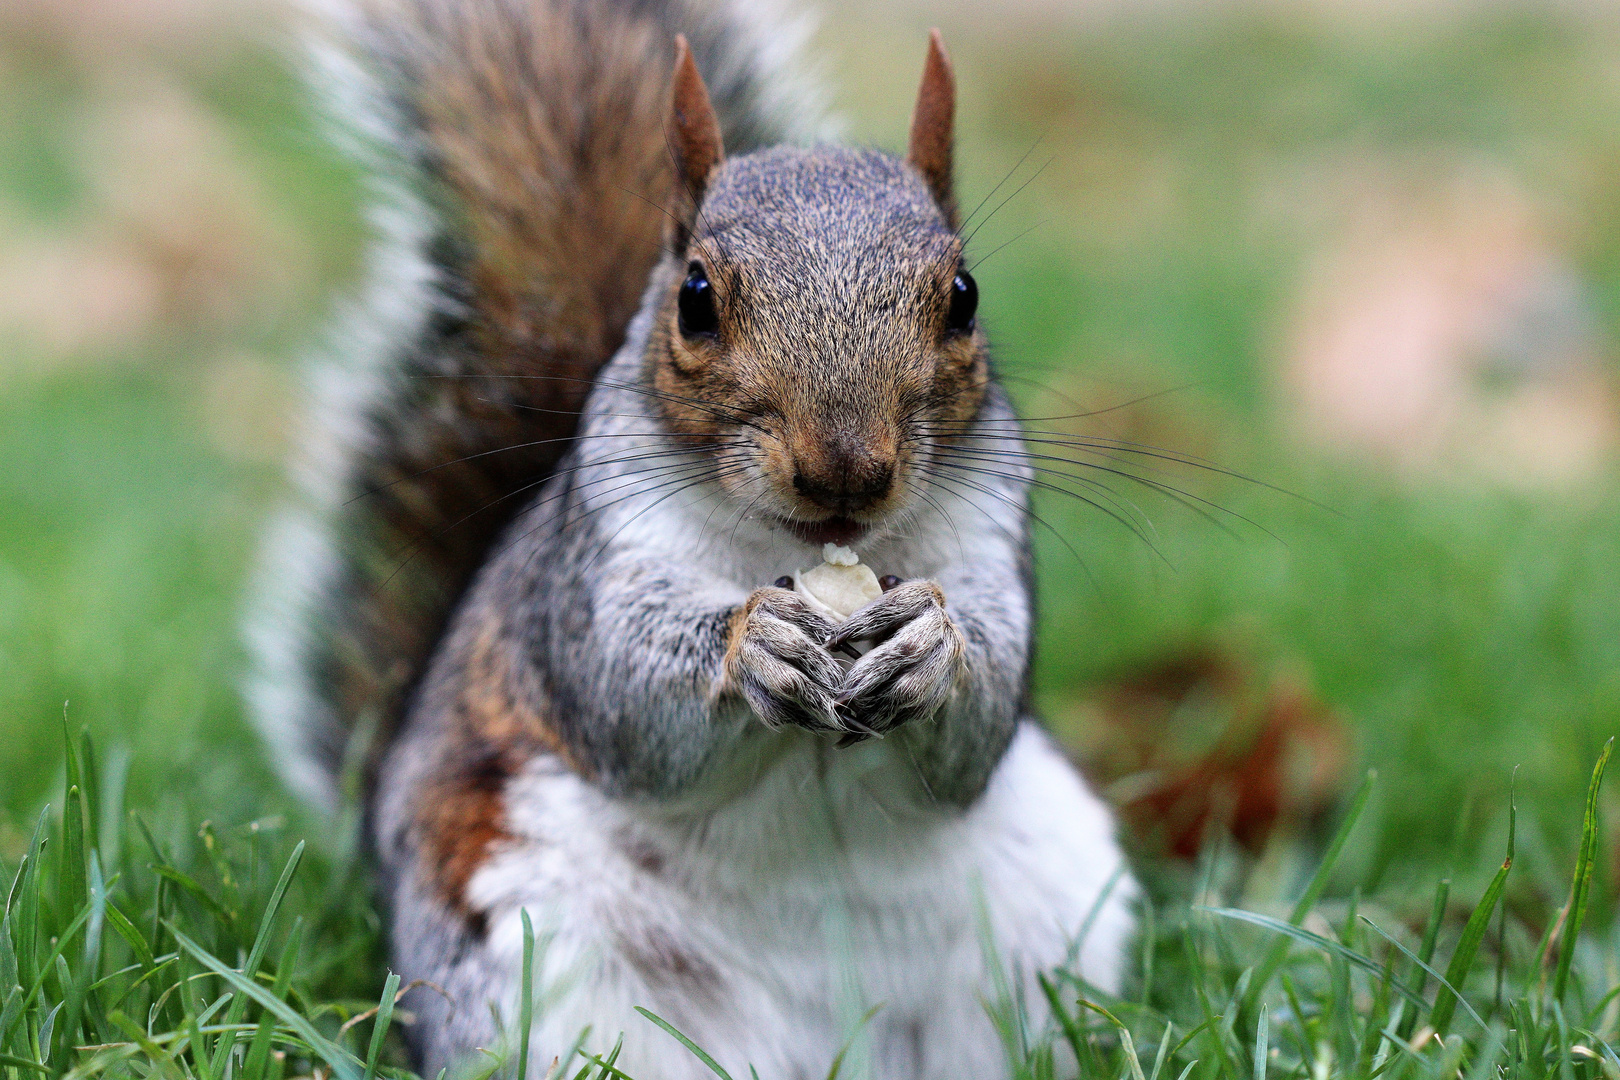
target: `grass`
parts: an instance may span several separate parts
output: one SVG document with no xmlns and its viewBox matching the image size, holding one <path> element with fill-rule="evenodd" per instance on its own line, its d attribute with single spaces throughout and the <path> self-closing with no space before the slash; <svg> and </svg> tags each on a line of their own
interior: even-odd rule
<svg viewBox="0 0 1620 1080">
<path fill-rule="evenodd" d="M 1262 672 L 1291 671 L 1354 732 L 1356 768 L 1378 771 L 1363 800 L 1346 789 L 1326 823 L 1301 823 L 1257 855 L 1217 843 L 1194 865 L 1141 860 L 1151 899 L 1125 997 L 1113 1000 L 1056 971 L 1047 982 L 1066 1023 L 1051 1032 L 1022 1032 L 1018 1001 L 990 1002 L 1024 1076 L 1049 1077 L 1068 1054 L 1090 1078 L 1617 1075 L 1615 845 L 1590 768 L 1620 724 L 1620 490 L 1613 461 L 1566 487 L 1400 472 L 1293 440 L 1274 368 L 1300 277 L 1330 236 L 1333 185 L 1362 162 L 1482 163 L 1552 206 L 1558 250 L 1583 283 L 1603 368 L 1612 379 L 1620 316 L 1620 100 L 1613 26 L 1575 14 L 1523 9 L 1378 29 L 1255 14 L 988 39 L 974 25 L 945 26 L 961 71 L 964 205 L 975 205 L 1037 145 L 1002 195 L 1040 171 L 974 241 L 986 317 L 1020 403 L 1042 416 L 1170 392 L 1119 415 L 1129 435 L 1209 457 L 1332 509 L 1219 474 L 1185 471 L 1178 483 L 1265 528 L 1227 519 L 1239 536 L 1143 495 L 1153 546 L 1068 499 L 1042 497 L 1040 705 L 1062 735 L 1082 741 L 1095 688 L 1166 655 L 1217 644 Z M 282 792 L 240 713 L 235 627 L 260 525 L 283 491 L 276 453 L 252 449 L 238 429 L 293 409 L 292 371 L 360 265 L 360 180 L 319 138 L 294 76 L 272 47 L 250 43 L 204 49 L 130 47 L 121 57 L 178 87 L 213 124 L 284 236 L 288 279 L 232 279 L 250 309 L 197 321 L 178 309 L 139 333 L 60 352 L 0 325 L 0 886 L 9 887 L 0 950 L 0 1075 L 123 1073 L 208 1077 L 393 1074 L 403 1060 L 375 910 L 347 849 Z M 99 84 L 74 50 L 7 36 L 0 25 L 0 255 L 13 231 L 120 227 L 96 202 L 101 175 L 83 162 Z M 893 59 L 924 39 L 902 16 L 831 17 L 822 38 L 841 71 L 857 137 L 897 146 L 915 73 Z M 624 1038 L 688 1051 L 652 1021 Z M 236 381 L 244 356 L 269 382 Z M 515 1057 L 474 1068 L 511 1074 Z"/>
<path fill-rule="evenodd" d="M 1439 879 L 1429 918 L 1413 923 L 1353 892 L 1347 902 L 1322 901 L 1338 861 L 1364 820 L 1375 778 L 1369 774 L 1286 915 L 1233 907 L 1225 899 L 1229 857 L 1212 848 L 1193 896 L 1148 908 L 1124 993 L 1109 996 L 1062 967 L 1038 975 L 1054 1021 L 1032 1028 L 1027 1003 L 1004 991 L 985 1003 L 1002 1036 L 1013 1075 L 1031 1080 L 1107 1076 L 1138 1080 L 1290 1077 L 1419 1078 L 1611 1078 L 1620 1074 L 1620 944 L 1611 930 L 1582 934 L 1594 866 L 1600 857 L 1599 795 L 1611 740 L 1591 775 L 1566 902 L 1545 928 L 1509 914 L 1500 904 L 1515 865 L 1516 815 L 1509 810 L 1504 858 L 1460 927 L 1447 918 L 1450 881 Z M 221 831 L 208 823 L 165 836 L 111 793 L 89 736 L 65 740 L 65 788 L 58 808 L 44 811 L 18 863 L 0 877 L 9 882 L 0 934 L 0 1076 L 261 1078 L 312 1075 L 348 1080 L 407 1075 L 397 1028 L 399 976 L 388 973 L 378 999 L 367 996 L 379 935 L 366 896 L 337 866 L 262 823 Z M 549 1074 L 601 1080 L 625 1077 L 613 1064 L 625 1039 L 672 1039 L 671 1053 L 693 1053 L 722 1078 L 725 1070 L 665 1020 L 642 1010 L 647 1026 L 609 1039 L 586 1039 Z M 519 1008 L 516 1048 L 488 1048 L 469 1056 L 458 1076 L 527 1076 L 532 990 Z M 525 916 L 523 957 L 533 965 L 535 934 Z M 842 1054 L 828 1065 L 830 1079 L 840 1074 Z"/>
</svg>

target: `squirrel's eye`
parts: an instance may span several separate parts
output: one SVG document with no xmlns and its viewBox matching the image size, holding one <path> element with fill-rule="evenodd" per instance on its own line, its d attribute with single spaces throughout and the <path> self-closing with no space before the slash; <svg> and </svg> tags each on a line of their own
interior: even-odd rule
<svg viewBox="0 0 1620 1080">
<path fill-rule="evenodd" d="M 715 306 L 713 291 L 702 266 L 693 261 L 677 297 L 679 331 L 686 337 L 717 334 L 719 322 Z"/>
<path fill-rule="evenodd" d="M 947 328 L 951 333 L 962 334 L 969 333 L 974 329 L 978 295 L 976 282 L 966 268 L 958 271 L 953 281 L 947 319 Z"/>
</svg>

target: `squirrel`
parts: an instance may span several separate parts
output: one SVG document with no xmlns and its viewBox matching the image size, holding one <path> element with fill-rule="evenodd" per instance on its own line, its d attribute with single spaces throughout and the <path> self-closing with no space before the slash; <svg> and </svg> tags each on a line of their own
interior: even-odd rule
<svg viewBox="0 0 1620 1080">
<path fill-rule="evenodd" d="M 931 36 L 904 157 L 819 142 L 820 92 L 797 69 L 797 24 L 756 0 L 327 0 L 324 66 L 335 110 L 381 192 L 369 283 L 318 382 L 318 419 L 302 444 L 301 498 L 270 535 L 250 704 L 291 786 L 325 808 L 359 804 L 386 911 L 393 967 L 411 989 L 409 1050 L 426 1076 L 482 1048 L 509 1047 L 520 1004 L 525 915 L 534 931 L 531 1077 L 574 1048 L 601 1054 L 627 1033 L 616 1067 L 643 1080 L 687 1080 L 711 1073 L 634 1010 L 642 1006 L 680 1030 L 735 1076 L 818 1077 L 858 1032 L 846 1069 L 879 1078 L 1005 1077 L 1012 1066 L 984 1002 L 1009 993 L 1037 1032 L 1050 1021 L 1035 974 L 1065 964 L 1096 987 L 1117 988 L 1136 895 L 1109 813 L 1029 713 L 1032 613 L 1027 467 L 1000 453 L 1019 427 L 991 366 L 953 185 L 954 76 L 937 30 Z M 884 576 L 878 595 L 843 622 L 803 594 L 794 575 L 836 543 Z M 976 473 L 951 473 L 952 460 L 998 461 Z"/>
</svg>

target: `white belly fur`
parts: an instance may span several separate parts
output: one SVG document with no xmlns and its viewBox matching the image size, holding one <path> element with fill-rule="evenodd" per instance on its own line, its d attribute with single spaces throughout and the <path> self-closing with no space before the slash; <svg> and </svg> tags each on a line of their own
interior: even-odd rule
<svg viewBox="0 0 1620 1080">
<path fill-rule="evenodd" d="M 983 1004 L 1017 984 L 1038 1031 L 1047 1014 L 1031 975 L 1069 958 L 1075 936 L 1112 880 L 1079 956 L 1079 967 L 1093 984 L 1114 988 L 1133 921 L 1134 883 L 1122 871 L 1112 818 L 1043 733 L 1025 721 L 982 798 L 965 812 L 939 812 L 903 793 L 916 788 L 901 739 L 839 751 L 800 733 L 777 736 L 750 765 L 746 791 L 713 811 L 675 816 L 609 798 L 565 770 L 537 769 L 507 789 L 508 827 L 518 839 L 499 848 L 469 883 L 468 899 L 488 914 L 487 970 L 512 972 L 505 988 L 490 986 L 508 1018 L 514 1016 L 522 937 L 519 910 L 527 907 L 541 941 L 531 1070 L 536 1077 L 591 1024 L 590 1048 L 603 1052 L 623 1030 L 627 1044 L 618 1066 L 639 1080 L 696 1080 L 713 1074 L 633 1009 L 639 1005 L 658 1013 L 695 1040 L 740 1080 L 753 1064 L 762 1080 L 819 1080 L 869 1007 L 881 1005 L 846 1062 L 844 1076 L 894 1080 L 1006 1076 L 1006 1057 Z M 1008 982 L 998 983 L 985 952 L 989 940 Z"/>
</svg>

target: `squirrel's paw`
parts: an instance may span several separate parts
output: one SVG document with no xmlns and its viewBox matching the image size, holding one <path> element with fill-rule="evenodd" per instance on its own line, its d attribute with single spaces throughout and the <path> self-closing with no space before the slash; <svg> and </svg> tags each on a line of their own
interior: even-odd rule
<svg viewBox="0 0 1620 1080">
<path fill-rule="evenodd" d="M 828 648 L 837 648 L 851 641 L 875 641 L 880 643 L 854 664 L 846 674 L 836 702 L 847 726 L 857 731 L 886 732 L 910 721 L 930 717 L 945 704 L 963 670 L 965 650 L 963 638 L 946 610 L 944 593 L 933 581 L 918 580 L 900 584 L 853 615 L 829 641 Z"/>
<path fill-rule="evenodd" d="M 784 588 L 756 588 L 734 618 L 725 663 L 726 686 L 740 694 L 767 725 L 777 727 L 789 724 L 817 731 L 845 730 L 835 709 L 835 696 L 844 672 L 824 646 L 836 629 L 826 617 L 811 608 L 803 598 Z"/>
</svg>

